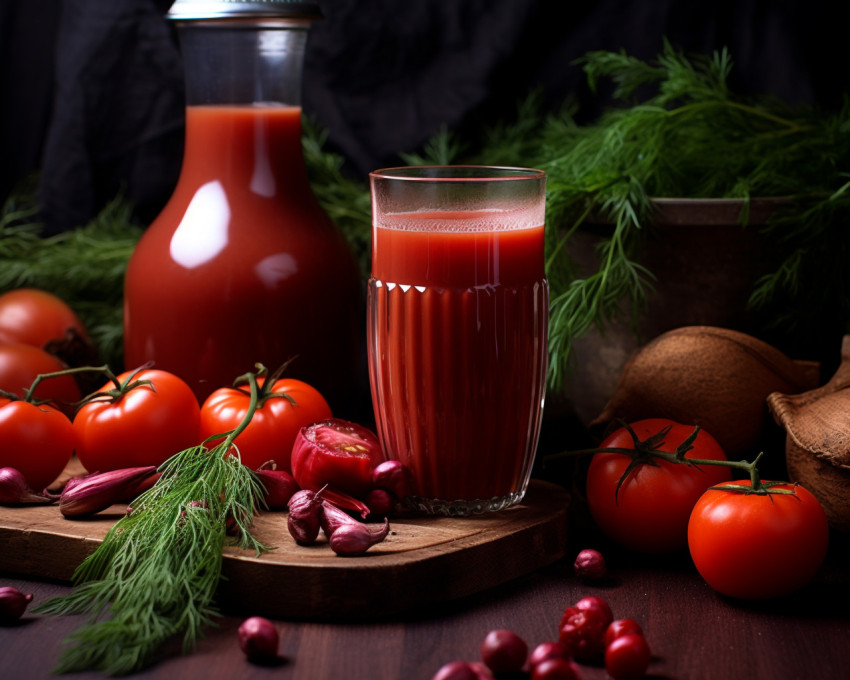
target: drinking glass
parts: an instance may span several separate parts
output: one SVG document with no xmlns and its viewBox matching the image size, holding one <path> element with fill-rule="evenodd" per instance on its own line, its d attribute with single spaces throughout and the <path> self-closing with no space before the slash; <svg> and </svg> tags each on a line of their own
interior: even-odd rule
<svg viewBox="0 0 850 680">
<path fill-rule="evenodd" d="M 373 216 L 372 269 L 368 285 L 367 337 L 370 381 L 377 429 L 386 457 L 404 462 L 412 474 L 412 492 L 406 500 L 407 506 L 433 514 L 462 515 L 503 509 L 520 501 L 526 492 L 539 436 L 545 393 L 547 355 L 548 287 L 544 272 L 545 172 L 533 169 L 477 166 L 418 166 L 378 170 L 370 174 Z"/>
</svg>

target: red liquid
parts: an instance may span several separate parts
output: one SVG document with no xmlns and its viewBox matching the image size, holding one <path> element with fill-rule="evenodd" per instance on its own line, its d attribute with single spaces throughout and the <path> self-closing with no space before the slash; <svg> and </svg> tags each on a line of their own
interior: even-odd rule
<svg viewBox="0 0 850 680">
<path fill-rule="evenodd" d="M 543 226 L 495 231 L 456 231 L 465 225 L 489 222 L 488 213 L 406 215 L 403 229 L 374 228 L 372 279 L 369 286 L 370 377 L 379 432 L 387 455 L 405 462 L 413 471 L 419 498 L 447 501 L 502 498 L 524 493 L 538 437 L 545 383 L 548 291 L 543 272 Z M 443 225 L 455 223 L 454 231 L 424 231 L 415 225 Z"/>
<path fill-rule="evenodd" d="M 188 381 L 201 401 L 214 389 L 226 385 L 261 362 L 272 371 L 288 359 L 294 359 L 286 375 L 307 381 L 322 391 L 332 405 L 354 386 L 358 353 L 359 274 L 348 245 L 319 206 L 308 183 L 301 148 L 301 109 L 293 107 L 191 106 L 187 109 L 186 151 L 179 182 L 168 204 L 142 237 L 129 263 L 125 285 L 125 364 L 129 369 L 153 360 L 158 368 L 175 372 Z"/>
</svg>

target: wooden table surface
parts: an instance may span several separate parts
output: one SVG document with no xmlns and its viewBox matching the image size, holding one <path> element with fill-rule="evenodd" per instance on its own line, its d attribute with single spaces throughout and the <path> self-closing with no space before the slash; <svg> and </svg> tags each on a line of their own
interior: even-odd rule
<svg viewBox="0 0 850 680">
<path fill-rule="evenodd" d="M 570 550 L 564 559 L 511 582 L 456 601 L 367 624 L 337 624 L 276 620 L 286 661 L 272 668 L 248 664 L 237 647 L 236 629 L 247 612 L 231 612 L 202 640 L 193 654 L 183 657 L 177 648 L 163 650 L 161 661 L 134 677 L 159 679 L 274 678 L 301 680 L 345 679 L 350 680 L 429 680 L 442 664 L 455 659 L 476 660 L 480 642 L 491 628 L 510 628 L 533 644 L 556 638 L 561 611 L 580 597 L 594 593 L 608 599 L 616 617 L 633 618 L 641 623 L 655 655 L 647 677 L 684 680 L 794 679 L 850 677 L 847 667 L 850 638 L 848 595 L 850 591 L 850 536 L 833 535 L 828 560 L 813 582 L 799 592 L 782 600 L 750 603 L 731 600 L 716 594 L 699 578 L 687 556 L 649 557 L 621 551 L 605 542 L 580 519 L 571 530 Z M 0 679 L 48 678 L 65 638 L 81 622 L 79 617 L 58 618 L 27 613 L 19 623 L 0 627 Z M 588 544 L 603 549 L 608 559 L 610 576 L 604 583 L 583 583 L 571 573 L 572 556 Z M 0 574 L 0 585 L 10 585 L 34 594 L 36 603 L 69 591 L 67 585 Z M 608 677 L 601 666 L 582 665 L 585 680 Z M 75 680 L 102 677 L 98 672 L 71 675 Z M 572 516 L 583 516 L 580 507 Z"/>
</svg>

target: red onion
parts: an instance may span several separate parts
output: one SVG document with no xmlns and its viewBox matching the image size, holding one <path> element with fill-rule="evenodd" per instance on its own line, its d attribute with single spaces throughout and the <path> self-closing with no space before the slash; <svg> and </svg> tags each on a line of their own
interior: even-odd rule
<svg viewBox="0 0 850 680">
<path fill-rule="evenodd" d="M 50 503 L 55 502 L 56 497 L 51 497 L 44 494 L 37 494 L 28 486 L 22 473 L 14 468 L 8 467 L 4 467 L 0 469 L 0 504 L 23 504 Z"/>
<path fill-rule="evenodd" d="M 398 503 L 397 497 L 391 492 L 381 488 L 375 488 L 370 491 L 366 499 L 366 504 L 370 510 L 370 514 L 379 517 L 384 517 L 390 514 L 394 509 Z"/>
<path fill-rule="evenodd" d="M 402 499 L 410 492 L 411 480 L 410 470 L 398 460 L 389 460 L 381 463 L 374 468 L 372 472 L 372 483 L 373 487 L 386 490 L 393 494 L 398 499 Z"/>
<path fill-rule="evenodd" d="M 137 488 L 140 482 L 156 472 L 156 466 L 146 466 L 120 469 L 89 475 L 63 490 L 59 498 L 59 510 L 65 517 L 75 517 L 97 513 L 124 499 Z"/>
<path fill-rule="evenodd" d="M 0 587 L 0 622 L 8 622 L 16 620 L 20 618 L 33 598 L 33 594 L 25 594 L 13 587 L 5 586 L 7 587 Z"/>
<path fill-rule="evenodd" d="M 264 500 L 269 510 L 280 510 L 286 508 L 292 496 L 299 490 L 299 486 L 291 474 L 283 470 L 277 470 L 259 469 L 255 471 L 265 489 Z"/>
<path fill-rule="evenodd" d="M 238 630 L 239 647 L 249 660 L 270 660 L 278 657 L 279 635 L 275 626 L 267 619 L 255 616 L 247 619 L 241 624 Z"/>
</svg>

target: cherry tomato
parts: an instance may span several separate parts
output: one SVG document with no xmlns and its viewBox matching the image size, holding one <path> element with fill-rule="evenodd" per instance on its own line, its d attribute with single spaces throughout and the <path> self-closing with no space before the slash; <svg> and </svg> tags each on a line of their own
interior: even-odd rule
<svg viewBox="0 0 850 680">
<path fill-rule="evenodd" d="M 605 669 L 614 680 L 637 680 L 644 677 L 651 660 L 651 651 L 648 644 L 642 635 L 630 633 L 618 637 L 607 646 L 605 652 Z"/>
<path fill-rule="evenodd" d="M 374 468 L 383 461 L 380 445 L 376 435 L 368 429 L 357 424 L 338 419 L 331 419 L 314 423 L 300 431 L 292 450 L 292 473 L 301 488 L 316 491 L 327 485 L 360 499 L 365 498 L 372 486 L 372 473 Z"/>
<path fill-rule="evenodd" d="M 38 492 L 44 489 L 58 477 L 70 460 L 75 448 L 75 432 L 67 416 L 49 405 L 35 405 L 29 402 L 0 399 L 0 467 L 13 467 L 22 473 L 31 489 Z"/>
<path fill-rule="evenodd" d="M 331 410 L 321 393 L 310 385 L 297 379 L 277 379 L 270 391 L 273 396 L 267 398 L 259 405 L 246 429 L 235 440 L 243 464 L 254 470 L 269 461 L 274 461 L 278 469 L 291 473 L 291 458 L 292 448 L 299 431 L 314 422 L 332 417 Z M 240 389 L 225 387 L 214 391 L 205 401 L 201 408 L 201 435 L 203 439 L 235 429 L 246 415 L 249 407 L 250 395 L 248 388 Z M 264 378 L 258 378 L 257 383 L 261 388 L 265 383 Z"/>
<path fill-rule="evenodd" d="M 654 459 L 655 464 L 642 464 L 631 470 L 618 490 L 618 485 L 632 459 L 628 454 L 605 452 L 594 454 L 587 475 L 587 489 L 588 505 L 594 520 L 603 532 L 618 543 L 634 550 L 649 553 L 664 553 L 686 548 L 688 519 L 695 503 L 707 488 L 732 478 L 729 469 L 724 466 L 705 465 L 700 468 Z M 669 431 L 656 448 L 671 453 L 693 433 L 694 427 L 663 419 L 646 419 L 630 425 L 641 441 L 669 427 Z M 686 458 L 727 460 L 718 442 L 706 431 L 700 430 Z M 634 440 L 625 428 L 619 428 L 602 442 L 600 448 L 635 449 Z"/>
<path fill-rule="evenodd" d="M 116 398 L 91 401 L 81 407 L 73 419 L 78 441 L 77 457 L 89 472 L 153 465 L 158 466 L 171 456 L 187 448 L 199 444 L 200 409 L 196 398 L 190 387 L 178 376 L 162 370 L 148 369 L 136 373 L 129 371 L 116 377 L 122 385 L 131 381 L 150 381 L 151 385 L 140 385 L 127 391 Z M 100 392 L 107 392 L 115 388 L 115 384 L 107 383 Z"/>
<path fill-rule="evenodd" d="M 698 571 L 709 585 L 722 594 L 743 599 L 762 599 L 782 596 L 798 589 L 807 583 L 819 569 L 827 553 L 829 533 L 825 512 L 816 498 L 801 485 L 778 484 L 770 490 L 794 490 L 793 494 L 744 493 L 719 489 L 710 489 L 699 499 L 692 512 L 688 528 L 688 539 L 691 556 Z M 721 484 L 752 488 L 749 479 Z"/>
<path fill-rule="evenodd" d="M 73 329 L 83 338 L 87 337 L 86 330 L 82 322 L 70 306 L 54 294 L 41 290 L 29 288 L 23 288 L 10 291 L 0 295 L 0 341 L 25 344 L 43 348 L 49 341 L 62 339 L 69 329 Z"/>
<path fill-rule="evenodd" d="M 38 375 L 61 371 L 67 368 L 58 358 L 37 347 L 18 343 L 0 343 L 0 389 L 22 397 Z M 62 376 L 43 380 L 32 397 L 37 400 L 48 400 L 55 403 L 64 412 L 72 412 L 71 408 L 62 407 L 80 400 L 81 395 L 73 376 Z"/>
</svg>

